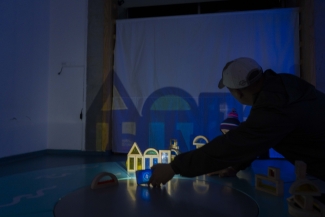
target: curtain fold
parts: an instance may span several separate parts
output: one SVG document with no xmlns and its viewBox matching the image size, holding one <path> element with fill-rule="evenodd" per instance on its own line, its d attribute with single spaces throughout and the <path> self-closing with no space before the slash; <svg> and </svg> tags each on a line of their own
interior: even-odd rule
<svg viewBox="0 0 325 217">
<path fill-rule="evenodd" d="M 233 108 L 238 112 L 240 121 L 244 121 L 249 113 L 250 107 L 239 104 L 226 89 L 219 90 L 217 86 L 220 79 L 222 69 L 227 62 L 233 59 L 244 56 L 254 58 L 265 70 L 271 68 L 275 71 L 299 75 L 299 11 L 295 8 L 239 12 L 211 14 L 123 20 L 118 20 L 116 26 L 116 36 L 114 72 L 114 87 L 112 112 L 113 128 L 113 152 L 127 153 L 135 141 L 142 151 L 150 147 L 158 149 L 168 149 L 170 140 L 176 138 L 182 153 L 196 148 L 192 143 L 194 138 L 199 135 L 203 135 L 210 140 L 221 134 L 219 126 Z"/>
</svg>

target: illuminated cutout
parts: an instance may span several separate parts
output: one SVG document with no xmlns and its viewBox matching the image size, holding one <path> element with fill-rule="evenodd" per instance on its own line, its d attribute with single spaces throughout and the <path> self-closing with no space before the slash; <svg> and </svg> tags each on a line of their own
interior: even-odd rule
<svg viewBox="0 0 325 217">
<path fill-rule="evenodd" d="M 292 216 L 296 216 L 298 217 L 302 216 L 311 217 L 324 217 L 325 215 L 325 205 L 310 195 L 298 195 L 300 196 L 295 195 L 297 196 L 292 196 L 288 198 L 287 198 L 289 214 Z"/>
<path fill-rule="evenodd" d="M 267 190 L 268 191 L 273 192 L 274 195 L 276 192 L 276 184 L 273 182 L 271 182 L 267 180 L 261 179 L 259 185 L 262 188 Z"/>
<path fill-rule="evenodd" d="M 294 195 L 311 195 L 315 196 L 317 195 L 319 196 L 321 191 L 320 190 L 318 186 L 317 186 L 311 181 L 307 179 L 298 179 L 300 180 L 296 180 L 291 186 L 289 190 L 290 193 Z"/>
<path fill-rule="evenodd" d="M 134 143 L 129 152 L 127 156 L 127 171 L 132 172 L 137 171 L 135 170 L 140 170 L 142 169 L 142 165 L 143 157 L 141 152 L 137 144 L 135 143 Z"/>
<path fill-rule="evenodd" d="M 169 150 L 159 150 L 159 155 L 160 163 L 167 164 L 171 162 L 171 151 Z"/>
<path fill-rule="evenodd" d="M 171 152 L 171 161 L 173 161 L 175 157 L 179 154 L 180 154 L 178 143 L 176 139 L 172 139 L 170 140 L 170 144 L 169 148 Z"/>
<path fill-rule="evenodd" d="M 207 143 L 208 143 L 208 139 L 206 137 L 202 136 L 199 136 L 195 137 L 193 141 L 193 145 L 195 145 L 197 149 L 201 147 Z M 203 141 L 203 142 L 201 141 L 202 139 Z"/>
<path fill-rule="evenodd" d="M 133 147 L 133 150 L 132 148 L 131 154 L 139 154 L 140 153 L 138 147 Z"/>
<path fill-rule="evenodd" d="M 287 199 L 288 207 L 289 214 L 293 216 L 310 216 L 325 217 L 325 205 L 313 197 L 316 196 L 320 196 L 321 192 L 318 186 L 314 183 L 306 178 L 306 167 L 307 167 L 305 163 L 301 161 L 295 161 L 295 167 L 296 181 L 290 186 L 289 192 L 293 195 Z"/>
<path fill-rule="evenodd" d="M 304 206 L 301 204 L 305 204 L 306 202 L 306 198 L 304 196 L 300 195 L 295 195 L 294 197 L 294 201 L 301 206 L 301 205 Z"/>
<path fill-rule="evenodd" d="M 312 196 L 320 195 L 320 191 L 321 192 L 318 186 L 314 183 L 306 178 L 306 165 L 305 163 L 301 161 L 297 161 L 295 164 L 296 181 L 292 184 L 289 190 L 290 194 L 295 195 L 314 195 Z"/>
<path fill-rule="evenodd" d="M 144 154 L 149 155 L 157 155 L 157 151 L 155 150 L 156 151 L 150 150 L 148 151 Z"/>
<path fill-rule="evenodd" d="M 141 157 L 142 158 L 137 158 L 137 170 L 142 170 L 142 162 L 143 158 Z"/>
<path fill-rule="evenodd" d="M 129 167 L 129 171 L 135 170 L 134 165 L 134 158 L 133 157 L 129 157 L 129 162 L 128 163 Z"/>
<path fill-rule="evenodd" d="M 144 157 L 143 155 L 144 160 L 143 165 L 144 165 L 144 169 L 150 169 L 153 165 L 158 163 L 159 154 L 157 150 L 152 148 L 148 148 L 144 153 Z"/>
<path fill-rule="evenodd" d="M 150 169 L 154 164 L 161 163 L 170 163 L 171 161 L 171 150 L 163 150 L 157 151 L 157 150 L 153 148 L 149 148 L 145 151 L 143 156 L 137 144 L 135 143 L 134 143 L 129 152 L 127 156 L 126 167 L 128 172 L 134 172 L 138 170 Z"/>
<path fill-rule="evenodd" d="M 178 143 L 176 139 L 172 139 L 171 138 L 170 143 L 169 149 L 175 148 L 173 149 L 178 149 Z"/>
<path fill-rule="evenodd" d="M 280 178 L 280 169 L 278 168 L 272 167 L 268 167 L 268 175 L 266 176 L 260 174 L 256 174 L 255 177 L 255 188 L 258 190 L 266 192 L 277 196 L 281 196 L 283 193 L 283 182 Z"/>
<path fill-rule="evenodd" d="M 171 149 L 171 161 L 175 160 L 174 159 L 179 153 L 177 150 L 173 149 Z"/>
<path fill-rule="evenodd" d="M 279 168 L 269 167 L 268 170 L 268 177 L 272 178 L 277 180 L 280 179 L 280 170 Z"/>
</svg>

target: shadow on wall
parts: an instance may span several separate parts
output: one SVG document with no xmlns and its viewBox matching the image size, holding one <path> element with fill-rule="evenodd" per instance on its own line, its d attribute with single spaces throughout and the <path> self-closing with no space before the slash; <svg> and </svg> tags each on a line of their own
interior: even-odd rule
<svg viewBox="0 0 325 217">
<path fill-rule="evenodd" d="M 87 151 L 102 151 L 111 150 L 111 134 L 110 130 L 111 116 L 111 110 L 109 107 L 110 103 L 108 98 L 104 101 L 103 93 L 104 89 L 102 88 L 111 86 L 112 78 L 107 76 L 105 80 L 102 84 L 88 109 L 86 113 L 86 130 L 85 137 L 86 135 L 85 142 L 86 140 L 85 149 Z M 112 90 L 108 89 L 106 94 L 109 96 Z M 87 95 L 88 93 L 88 86 L 87 88 Z"/>
<path fill-rule="evenodd" d="M 112 118 L 113 152 L 128 153 L 134 142 L 136 142 L 142 151 L 148 148 L 154 148 L 159 150 L 168 149 L 169 145 L 170 139 L 177 139 L 180 151 L 183 152 L 195 149 L 195 147 L 192 143 L 194 138 L 199 135 L 203 135 L 210 140 L 221 134 L 220 127 L 220 123 L 226 118 L 228 113 L 234 108 L 238 111 L 240 122 L 249 115 L 250 107 L 242 105 L 235 100 L 230 93 L 201 93 L 199 97 L 195 98 L 185 91 L 176 87 L 167 87 L 156 90 L 150 96 L 145 99 L 141 96 L 131 99 L 115 73 L 114 83 Z M 145 101 L 141 109 L 141 101 Z"/>
</svg>

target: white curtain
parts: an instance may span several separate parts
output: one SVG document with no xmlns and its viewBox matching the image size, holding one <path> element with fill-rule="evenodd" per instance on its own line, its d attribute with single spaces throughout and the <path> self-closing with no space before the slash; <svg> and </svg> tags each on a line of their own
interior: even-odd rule
<svg viewBox="0 0 325 217">
<path fill-rule="evenodd" d="M 242 122 L 248 115 L 250 109 L 237 103 L 225 89 L 219 90 L 217 85 L 221 77 L 221 70 L 227 62 L 238 57 L 250 57 L 255 59 L 265 70 L 270 68 L 277 72 L 283 72 L 299 75 L 299 36 L 298 9 L 283 9 L 210 14 L 122 20 L 117 21 L 115 56 L 113 110 L 113 151 L 127 153 L 135 141 L 143 151 L 149 147 L 160 149 L 167 149 L 170 139 L 177 139 L 182 152 L 196 148 L 192 144 L 192 139 L 198 135 L 206 136 L 209 140 L 220 134 L 219 125 L 231 110 L 235 107 Z"/>
</svg>

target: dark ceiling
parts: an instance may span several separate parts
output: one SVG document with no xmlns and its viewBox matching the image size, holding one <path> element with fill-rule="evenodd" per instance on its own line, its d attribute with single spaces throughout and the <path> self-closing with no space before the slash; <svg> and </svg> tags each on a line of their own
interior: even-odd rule
<svg viewBox="0 0 325 217">
<path fill-rule="evenodd" d="M 227 1 L 220 1 L 206 2 L 183 4 L 163 5 L 157 6 L 139 7 L 127 8 L 127 17 L 130 18 L 158 17 L 163 16 L 170 16 L 183 15 L 198 14 L 213 13 L 233 11 L 258 10 L 277 8 L 285 7 L 281 0 L 229 0 Z"/>
</svg>

